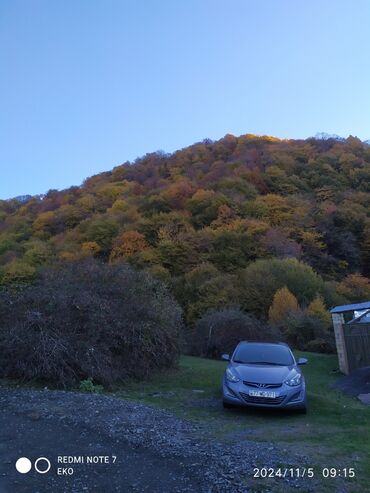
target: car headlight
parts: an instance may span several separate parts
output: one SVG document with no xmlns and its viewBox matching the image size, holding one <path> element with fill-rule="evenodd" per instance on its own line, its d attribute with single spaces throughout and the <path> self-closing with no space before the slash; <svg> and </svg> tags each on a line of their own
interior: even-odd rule
<svg viewBox="0 0 370 493">
<path fill-rule="evenodd" d="M 227 380 L 231 382 L 235 383 L 241 380 L 239 378 L 232 372 L 230 368 L 227 368 L 225 373 L 226 377 Z"/>
<path fill-rule="evenodd" d="M 287 379 L 284 383 L 290 386 L 296 386 L 300 385 L 300 384 L 302 380 L 302 376 L 300 373 L 296 373 L 293 377 Z"/>
</svg>

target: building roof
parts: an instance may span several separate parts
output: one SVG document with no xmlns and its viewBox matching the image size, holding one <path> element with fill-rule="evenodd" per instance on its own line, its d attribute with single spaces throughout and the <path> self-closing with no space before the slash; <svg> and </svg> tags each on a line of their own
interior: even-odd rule
<svg viewBox="0 0 370 493">
<path fill-rule="evenodd" d="M 330 310 L 330 313 L 342 313 L 350 311 L 358 311 L 370 309 L 370 301 L 360 303 L 337 306 Z"/>
</svg>

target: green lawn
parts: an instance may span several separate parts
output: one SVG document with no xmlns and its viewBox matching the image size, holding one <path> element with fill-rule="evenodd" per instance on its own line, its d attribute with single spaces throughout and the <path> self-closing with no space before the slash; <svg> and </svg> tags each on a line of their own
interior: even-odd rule
<svg viewBox="0 0 370 493">
<path fill-rule="evenodd" d="M 246 431 L 246 436 L 257 441 L 275 441 L 287 448 L 314 458 L 316 467 L 355 467 L 357 479 L 346 481 L 346 487 L 353 492 L 370 491 L 367 484 L 370 477 L 370 408 L 330 388 L 330 384 L 342 375 L 337 372 L 337 356 L 297 352 L 296 356 L 308 357 L 309 362 L 303 369 L 307 381 L 309 410 L 307 415 L 300 415 L 289 412 L 270 413 L 257 410 L 223 410 L 219 404 L 221 379 L 226 363 L 221 361 L 216 361 L 186 356 L 181 357 L 178 369 L 154 375 L 151 380 L 145 383 L 131 383 L 116 392 L 119 397 L 139 400 L 169 410 L 186 419 L 212 422 L 216 426 L 210 426 L 210 437 L 226 441 L 235 440 L 235 433 Z M 334 491 L 332 480 L 327 479 L 323 491 Z M 244 435 L 238 433 L 238 439 Z"/>
</svg>

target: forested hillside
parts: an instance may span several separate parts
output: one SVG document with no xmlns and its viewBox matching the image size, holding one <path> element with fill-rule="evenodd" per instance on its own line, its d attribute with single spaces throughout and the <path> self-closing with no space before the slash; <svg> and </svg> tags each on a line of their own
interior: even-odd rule
<svg viewBox="0 0 370 493">
<path fill-rule="evenodd" d="M 302 310 L 314 301 L 317 309 L 342 301 L 370 298 L 370 250 L 370 146 L 353 137 L 338 139 L 281 140 L 269 137 L 227 135 L 217 142 L 206 140 L 171 154 L 157 152 L 89 178 L 81 185 L 61 191 L 51 190 L 43 196 L 25 197 L 0 202 L 0 251 L 1 281 L 3 285 L 27 282 L 37 276 L 41 266 L 58 261 L 77 261 L 86 257 L 94 257 L 105 262 L 127 262 L 140 269 L 145 269 L 168 284 L 185 311 L 185 320 L 192 324 L 209 309 L 236 306 L 263 319 L 277 319 L 271 307 L 275 295 L 284 299 L 292 294 Z"/>
</svg>

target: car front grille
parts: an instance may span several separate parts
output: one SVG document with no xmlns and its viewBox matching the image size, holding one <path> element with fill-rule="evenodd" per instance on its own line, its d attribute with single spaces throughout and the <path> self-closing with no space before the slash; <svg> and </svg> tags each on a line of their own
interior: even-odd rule
<svg viewBox="0 0 370 493">
<path fill-rule="evenodd" d="M 255 382 L 243 381 L 244 385 L 257 388 L 264 389 L 278 388 L 282 386 L 282 384 L 280 383 L 259 383 Z"/>
<path fill-rule="evenodd" d="M 243 393 L 239 393 L 242 397 L 247 403 L 251 403 L 267 405 L 276 405 L 280 404 L 284 400 L 285 396 L 280 396 L 273 398 L 261 397 L 251 396 L 247 394 Z"/>
</svg>

